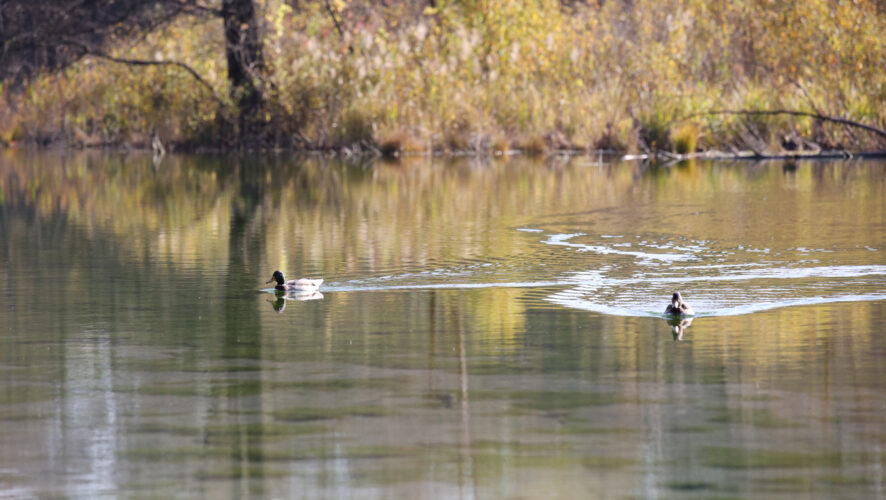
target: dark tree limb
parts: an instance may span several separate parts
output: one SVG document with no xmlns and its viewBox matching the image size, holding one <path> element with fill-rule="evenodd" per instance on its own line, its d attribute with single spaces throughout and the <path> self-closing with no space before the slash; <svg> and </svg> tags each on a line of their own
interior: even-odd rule
<svg viewBox="0 0 886 500">
<path fill-rule="evenodd" d="M 21 89 L 25 82 L 36 76 L 42 69 L 57 70 L 63 68 L 84 56 L 85 52 L 77 46 L 64 42 L 69 39 L 91 48 L 100 49 L 111 41 L 127 39 L 139 34 L 149 32 L 167 23 L 181 13 L 185 2 L 193 5 L 193 9 L 198 9 L 198 0 L 158 0 L 147 2 L 140 0 L 116 0 L 112 2 L 97 2 L 90 0 L 1 0 L 0 5 L 0 79 L 11 83 L 13 88 Z"/>
<path fill-rule="evenodd" d="M 325 0 L 325 6 L 327 11 L 331 17 L 334 23 L 335 27 L 338 32 L 340 37 L 344 38 L 344 33 L 342 28 L 337 17 L 328 0 Z"/>
<path fill-rule="evenodd" d="M 335 27 L 341 39 L 344 41 L 344 31 L 338 18 L 336 14 L 329 1 L 330 0 L 325 0 L 325 5 L 326 9 L 333 21 Z M 348 49 L 349 53 L 353 54 L 354 50 L 352 45 L 348 44 Z"/>
<path fill-rule="evenodd" d="M 775 115 L 784 115 L 810 117 L 822 121 L 837 123 L 866 130 L 882 137 L 886 139 L 886 130 L 862 123 L 844 118 L 829 116 L 818 113 L 789 110 L 712 110 L 698 113 L 693 113 L 684 117 L 684 119 L 692 118 L 701 116 L 722 115 L 738 115 L 751 116 L 760 115 L 764 116 Z"/>
<path fill-rule="evenodd" d="M 187 64 L 177 61 L 167 61 L 163 60 L 159 61 L 131 59 L 111 56 L 102 52 L 91 51 L 86 55 L 118 63 L 136 66 L 171 66 L 180 68 L 188 73 L 207 90 L 223 110 L 226 104 L 207 81 L 201 77 L 197 71 Z"/>
<path fill-rule="evenodd" d="M 135 59 L 115 57 L 101 51 L 89 48 L 82 43 L 70 41 L 66 41 L 63 43 L 76 47 L 82 51 L 84 56 L 89 56 L 117 63 L 135 66 L 169 66 L 181 68 L 188 73 L 200 84 L 205 88 L 219 105 L 223 112 L 227 105 L 216 92 L 214 88 L 195 70 L 190 66 L 184 63 L 177 61 L 167 61 L 163 60 L 159 61 Z"/>
</svg>

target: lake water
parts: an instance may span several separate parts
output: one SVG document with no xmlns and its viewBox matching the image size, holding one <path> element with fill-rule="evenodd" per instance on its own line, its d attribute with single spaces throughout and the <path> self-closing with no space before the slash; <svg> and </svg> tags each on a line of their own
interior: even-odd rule
<svg viewBox="0 0 886 500">
<path fill-rule="evenodd" d="M 632 498 L 886 498 L 886 161 L 698 163 L 663 166 L 576 160 L 415 160 L 360 165 L 279 157 L 167 157 L 156 168 L 145 154 L 0 153 L 0 498 Z M 264 285 L 276 268 L 294 277 L 325 277 L 320 295 L 277 296 Z M 660 315 L 677 289 L 698 313 L 691 324 L 671 325 Z"/>
</svg>

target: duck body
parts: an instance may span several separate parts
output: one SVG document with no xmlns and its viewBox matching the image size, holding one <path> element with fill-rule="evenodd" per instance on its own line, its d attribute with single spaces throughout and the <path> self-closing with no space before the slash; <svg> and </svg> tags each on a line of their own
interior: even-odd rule
<svg viewBox="0 0 886 500">
<path fill-rule="evenodd" d="M 676 316 L 694 316 L 694 309 L 685 302 L 683 300 L 680 292 L 675 292 L 672 297 L 672 300 L 665 310 L 665 314 Z"/>
<path fill-rule="evenodd" d="M 281 291 L 317 291 L 324 280 L 322 279 L 310 279 L 304 278 L 286 281 L 284 274 L 278 270 L 273 273 L 271 278 L 265 284 L 276 281 L 275 289 Z"/>
</svg>

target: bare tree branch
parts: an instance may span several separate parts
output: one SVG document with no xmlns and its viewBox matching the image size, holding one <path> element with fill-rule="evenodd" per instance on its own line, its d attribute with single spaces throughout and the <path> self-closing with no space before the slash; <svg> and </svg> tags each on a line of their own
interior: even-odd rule
<svg viewBox="0 0 886 500">
<path fill-rule="evenodd" d="M 99 51 L 90 51 L 85 55 L 107 60 L 113 62 L 138 66 L 172 66 L 180 68 L 184 70 L 194 77 L 195 80 L 208 90 L 215 101 L 223 108 L 226 104 L 215 91 L 215 89 L 190 66 L 184 63 L 177 61 L 167 61 L 163 60 L 159 61 L 131 59 L 114 57 Z"/>
<path fill-rule="evenodd" d="M 219 104 L 220 109 L 224 114 L 227 105 L 224 101 L 217 93 L 210 83 L 205 80 L 199 73 L 190 66 L 184 63 L 177 61 L 171 61 L 159 60 L 161 61 L 123 58 L 113 56 L 98 50 L 92 49 L 81 43 L 74 41 L 63 41 L 64 44 L 73 46 L 78 48 L 82 51 L 84 55 L 106 60 L 117 63 L 136 66 L 169 66 L 181 68 L 188 73 L 209 92 L 215 101 Z"/>
<path fill-rule="evenodd" d="M 325 5 L 326 9 L 330 15 L 338 32 L 340 37 L 344 37 L 343 30 L 333 9 L 329 2 L 329 0 L 325 0 Z"/>
<path fill-rule="evenodd" d="M 325 6 L 327 11 L 331 17 L 338 32 L 344 42 L 344 32 L 342 27 L 335 12 L 330 3 L 329 0 L 325 0 Z M 354 50 L 352 45 L 348 44 L 348 49 L 349 53 L 353 54 Z"/>
<path fill-rule="evenodd" d="M 758 115 L 785 115 L 809 117 L 824 121 L 832 122 L 863 129 L 885 138 L 886 138 L 886 130 L 844 118 L 828 116 L 817 113 L 789 110 L 713 110 L 702 112 L 694 113 L 684 116 L 683 119 L 693 118 L 701 116 L 720 115 L 743 115 L 747 116 Z"/>
</svg>

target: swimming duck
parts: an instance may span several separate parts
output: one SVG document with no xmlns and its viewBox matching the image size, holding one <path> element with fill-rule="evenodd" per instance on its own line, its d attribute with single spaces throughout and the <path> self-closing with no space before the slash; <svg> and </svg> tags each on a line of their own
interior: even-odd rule
<svg viewBox="0 0 886 500">
<path fill-rule="evenodd" d="M 323 279 L 308 279 L 304 278 L 295 280 L 285 281 L 284 275 L 281 271 L 276 270 L 266 284 L 276 281 L 275 289 L 285 291 L 316 291 L 323 282 Z"/>
<path fill-rule="evenodd" d="M 680 293 L 681 292 L 675 292 L 672 297 L 672 301 L 667 307 L 665 313 L 669 315 L 683 315 L 690 316 L 694 315 L 694 311 L 691 306 L 684 302 Z"/>
</svg>

